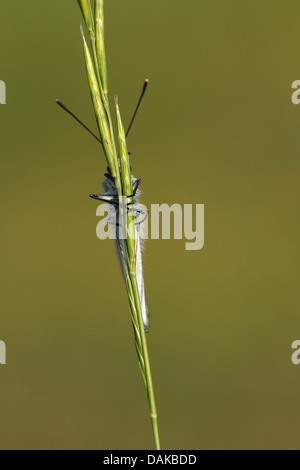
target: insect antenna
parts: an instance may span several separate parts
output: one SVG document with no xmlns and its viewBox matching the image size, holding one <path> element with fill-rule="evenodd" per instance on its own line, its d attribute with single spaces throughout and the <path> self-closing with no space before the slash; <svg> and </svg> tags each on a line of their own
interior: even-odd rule
<svg viewBox="0 0 300 470">
<path fill-rule="evenodd" d="M 101 144 L 102 144 L 102 142 L 85 124 L 74 114 L 63 104 L 60 100 L 56 99 L 56 103 L 65 111 L 70 115 L 85 129 Z"/>
<path fill-rule="evenodd" d="M 103 144 L 102 143 L 101 139 L 94 134 L 80 119 L 63 104 L 60 100 L 56 99 L 56 103 L 65 111 L 70 115 L 85 129 L 101 144 Z M 126 133 L 126 137 L 127 137 L 134 121 L 139 108 L 142 100 L 147 88 L 149 81 L 147 78 L 144 82 L 142 92 L 130 123 Z"/>
<path fill-rule="evenodd" d="M 147 87 L 149 83 L 149 81 L 147 78 L 144 82 L 142 91 L 138 102 L 132 118 L 125 135 L 127 137 L 129 133 L 131 128 L 134 121 L 139 108 L 142 100 L 146 91 Z"/>
</svg>

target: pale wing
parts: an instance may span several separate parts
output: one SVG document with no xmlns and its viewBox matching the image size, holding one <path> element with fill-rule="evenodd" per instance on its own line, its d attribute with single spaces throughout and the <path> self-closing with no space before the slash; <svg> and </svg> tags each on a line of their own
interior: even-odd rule
<svg viewBox="0 0 300 470">
<path fill-rule="evenodd" d="M 141 238 L 142 228 L 142 224 L 136 224 L 135 234 L 136 240 L 136 271 L 137 281 L 140 298 L 141 307 L 142 311 L 143 319 L 145 330 L 147 332 L 150 326 L 148 309 L 147 308 L 145 294 L 144 278 L 143 273 L 143 242 Z"/>
</svg>

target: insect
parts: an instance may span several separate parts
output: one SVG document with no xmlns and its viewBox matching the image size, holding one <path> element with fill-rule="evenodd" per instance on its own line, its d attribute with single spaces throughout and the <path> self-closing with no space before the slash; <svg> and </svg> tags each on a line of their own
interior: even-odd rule
<svg viewBox="0 0 300 470">
<path fill-rule="evenodd" d="M 144 223 L 148 215 L 140 206 L 139 201 L 139 186 L 142 179 L 136 178 L 132 175 L 132 182 L 133 194 L 126 197 L 132 198 L 132 202 L 124 203 L 126 210 L 130 211 L 134 214 L 135 228 L 135 252 L 136 274 L 139 293 L 143 319 L 144 326 L 146 333 L 149 329 L 149 315 L 145 295 L 143 268 L 143 235 Z M 111 224 L 115 232 L 115 244 L 123 275 L 126 283 L 126 278 L 124 254 L 125 253 L 124 238 L 121 232 L 121 225 L 119 221 L 120 207 L 120 203 L 114 178 L 112 175 L 109 167 L 107 167 L 107 171 L 104 175 L 105 179 L 102 184 L 104 191 L 102 194 L 90 194 L 91 198 L 107 203 L 108 209 L 107 223 Z M 57 104 L 69 114 L 95 138 L 98 142 L 102 143 L 100 139 L 74 114 L 60 101 L 56 100 Z M 134 113 L 127 130 L 126 137 L 127 137 L 133 123 L 149 82 L 145 80 L 139 100 Z"/>
<path fill-rule="evenodd" d="M 126 210 L 133 212 L 135 217 L 135 241 L 136 273 L 142 311 L 144 325 L 146 333 L 149 329 L 149 316 L 145 296 L 143 269 L 143 223 L 146 219 L 148 215 L 144 210 L 140 208 L 139 201 L 139 191 L 140 179 L 132 176 L 132 180 L 133 194 L 132 193 L 133 203 L 127 203 L 125 201 Z M 119 221 L 119 210 L 120 204 L 114 179 L 108 167 L 105 175 L 106 179 L 102 183 L 105 192 L 101 194 L 91 194 L 90 197 L 108 204 L 108 211 L 107 222 L 112 225 L 115 231 L 115 243 L 123 274 L 126 283 L 125 265 L 124 262 L 124 240 L 121 231 L 122 227 Z"/>
</svg>

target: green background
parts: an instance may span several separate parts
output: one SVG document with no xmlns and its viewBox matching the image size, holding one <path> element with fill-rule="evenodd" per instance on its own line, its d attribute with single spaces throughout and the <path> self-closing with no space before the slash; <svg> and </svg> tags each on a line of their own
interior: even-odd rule
<svg viewBox="0 0 300 470">
<path fill-rule="evenodd" d="M 128 140 L 134 174 L 142 178 L 143 203 L 205 203 L 205 247 L 200 251 L 185 251 L 185 240 L 148 240 L 145 257 L 145 280 L 152 327 L 148 337 L 162 444 L 164 449 L 198 449 L 299 448 L 300 368 L 291 363 L 291 342 L 300 338 L 299 291 L 299 181 L 300 107 L 291 104 L 291 83 L 300 78 L 299 27 L 299 0 L 192 0 L 106 0 L 106 33 L 110 96 L 118 93 L 124 123 L 129 121 L 145 77 L 150 78 L 149 90 Z M 7 104 L 0 107 L 0 145 L 1 153 L 0 188 L 1 220 L 0 339 L 7 343 L 7 365 L 0 366 L 0 448 L 5 449 L 153 449 L 150 419 L 135 351 L 126 293 L 112 242 L 96 239 L 96 202 L 89 199 L 89 193 L 100 192 L 106 162 L 98 144 L 55 105 L 54 98 L 60 98 L 96 130 L 85 71 L 79 25 L 82 19 L 76 0 L 22 0 L 0 3 L 0 78 L 7 84 Z"/>
</svg>

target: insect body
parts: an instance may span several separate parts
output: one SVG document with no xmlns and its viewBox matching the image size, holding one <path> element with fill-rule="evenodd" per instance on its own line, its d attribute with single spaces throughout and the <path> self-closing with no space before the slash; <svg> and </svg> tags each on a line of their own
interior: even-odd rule
<svg viewBox="0 0 300 470">
<path fill-rule="evenodd" d="M 133 203 L 125 203 L 126 210 L 134 212 L 135 226 L 135 248 L 136 274 L 142 311 L 144 325 L 146 333 L 149 329 L 149 315 L 146 303 L 143 270 L 143 233 L 144 223 L 148 215 L 139 205 L 139 190 L 138 190 L 141 180 L 132 176 L 132 180 L 133 194 L 132 193 Z M 108 203 L 108 210 L 107 223 L 111 224 L 115 232 L 115 243 L 123 274 L 126 283 L 126 274 L 124 258 L 125 247 L 121 224 L 119 220 L 120 211 L 119 210 L 120 204 L 114 179 L 108 166 L 105 176 L 106 177 L 102 184 L 105 193 L 99 194 L 94 194 L 90 195 L 91 198 Z"/>
<path fill-rule="evenodd" d="M 145 298 L 145 293 L 143 271 L 143 236 L 144 222 L 148 216 L 148 212 L 143 211 L 139 204 L 139 185 L 141 180 L 132 176 L 132 186 L 133 194 L 127 197 L 132 199 L 132 202 L 125 202 L 126 210 L 133 212 L 135 225 L 135 254 L 136 274 L 145 331 L 149 330 L 149 316 Z M 123 274 L 126 282 L 126 278 L 125 261 L 124 257 L 125 251 L 124 237 L 121 236 L 122 226 L 119 222 L 119 212 L 120 204 L 114 178 L 111 173 L 109 167 L 107 167 L 106 178 L 103 183 L 104 193 L 97 195 L 93 194 L 89 196 L 95 199 L 108 203 L 108 213 L 107 222 L 114 227 L 115 233 L 116 246 Z M 56 100 L 57 104 L 70 115 L 84 128 L 102 145 L 102 142 L 84 123 L 63 104 L 60 100 Z M 126 133 L 127 137 L 132 125 L 148 85 L 148 78 L 144 82 L 142 92 L 130 123 Z M 126 195 L 124 198 L 126 200 Z"/>
</svg>

